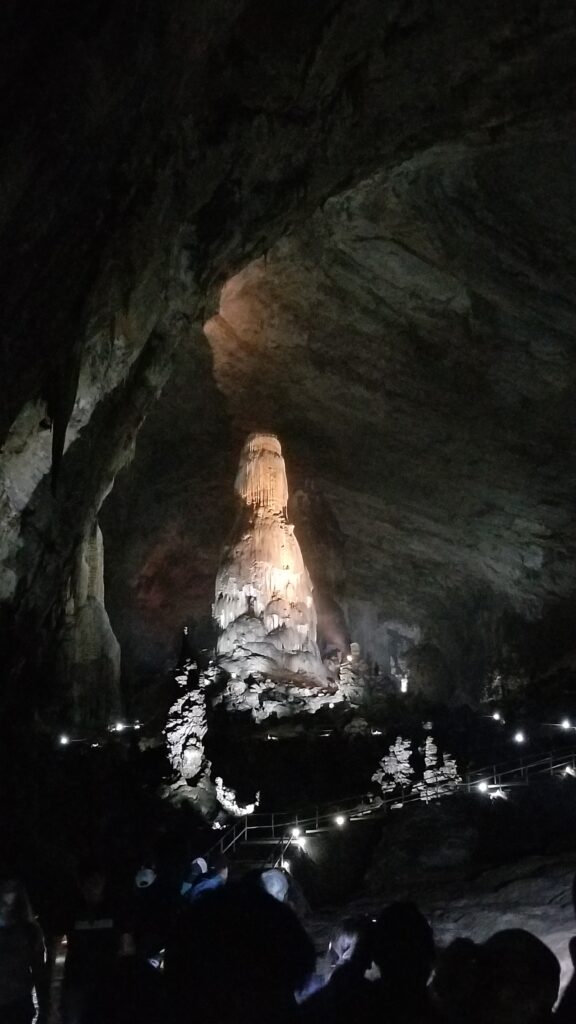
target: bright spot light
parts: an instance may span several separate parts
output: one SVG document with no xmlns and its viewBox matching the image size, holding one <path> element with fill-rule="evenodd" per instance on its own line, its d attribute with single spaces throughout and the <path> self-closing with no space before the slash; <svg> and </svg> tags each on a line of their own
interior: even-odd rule
<svg viewBox="0 0 576 1024">
<path fill-rule="evenodd" d="M 66 735 L 64 734 L 60 736 L 59 741 L 60 745 L 68 745 L 70 742 L 70 738 Z"/>
<path fill-rule="evenodd" d="M 571 728 L 571 723 L 569 719 L 565 718 L 561 723 L 561 727 L 562 729 L 567 730 Z"/>
<path fill-rule="evenodd" d="M 371 730 L 371 734 L 374 735 L 382 735 L 382 731 L 381 730 L 372 728 Z"/>
<path fill-rule="evenodd" d="M 488 784 L 486 781 L 482 781 L 478 784 L 478 788 L 480 792 L 484 793 L 488 792 Z"/>
<path fill-rule="evenodd" d="M 525 735 L 523 731 L 520 730 L 515 733 L 513 738 L 515 743 L 521 744 L 525 742 Z"/>
<path fill-rule="evenodd" d="M 304 849 L 306 847 L 306 843 L 307 841 L 305 836 L 299 836 L 296 840 L 297 845 L 300 849 Z"/>
<path fill-rule="evenodd" d="M 232 672 L 231 674 L 231 678 L 234 679 L 238 678 L 237 677 L 237 673 L 236 672 Z"/>
<path fill-rule="evenodd" d="M 496 711 L 495 711 L 492 716 L 493 720 L 498 721 L 502 720 L 501 719 L 501 715 L 500 712 Z"/>
<path fill-rule="evenodd" d="M 334 702 L 330 702 L 328 706 L 329 706 L 329 709 L 333 709 L 335 705 L 334 706 Z"/>
<path fill-rule="evenodd" d="M 117 722 L 115 726 L 115 731 L 117 732 L 121 732 L 123 731 L 125 727 L 123 723 L 121 722 Z"/>
<path fill-rule="evenodd" d="M 288 872 L 290 872 L 290 861 L 285 859 L 281 860 L 281 865 L 280 865 L 282 869 Z"/>
<path fill-rule="evenodd" d="M 401 676 L 401 693 L 407 693 L 408 691 L 408 678 L 407 676 L 403 676 L 402 678 Z"/>
<path fill-rule="evenodd" d="M 301 829 L 296 826 L 291 829 L 291 834 L 293 838 L 298 838 L 301 834 Z"/>
<path fill-rule="evenodd" d="M 140 723 L 136 723 L 134 726 L 135 731 L 136 730 L 140 730 L 141 728 L 141 727 Z"/>
<path fill-rule="evenodd" d="M 348 654 L 347 656 L 347 660 L 348 662 L 352 662 L 353 658 L 351 654 Z"/>
<path fill-rule="evenodd" d="M 335 816 L 334 820 L 336 825 L 340 827 L 344 826 L 346 820 L 344 816 L 345 815 L 339 814 Z"/>
<path fill-rule="evenodd" d="M 565 775 L 572 776 L 572 777 L 576 776 L 576 772 L 572 766 L 566 766 L 565 770 L 564 771 Z"/>
</svg>

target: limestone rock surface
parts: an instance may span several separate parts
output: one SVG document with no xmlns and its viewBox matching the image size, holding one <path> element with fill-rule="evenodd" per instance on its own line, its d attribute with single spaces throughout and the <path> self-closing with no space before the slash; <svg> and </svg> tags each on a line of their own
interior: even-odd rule
<svg viewBox="0 0 576 1024">
<path fill-rule="evenodd" d="M 0 50 L 3 88 L 0 287 L 3 295 L 0 503 L 0 601 L 10 709 L 18 712 L 20 682 L 41 687 L 54 673 L 54 647 L 78 546 L 132 452 L 138 431 L 199 322 L 219 313 L 210 335 L 215 367 L 201 370 L 215 402 L 202 427 L 218 436 L 223 422 L 237 447 L 250 429 L 273 431 L 282 437 L 298 489 L 313 478 L 336 514 L 346 553 L 346 593 L 329 594 L 329 602 L 371 598 L 381 618 L 417 624 L 434 616 L 457 677 L 465 661 L 450 609 L 465 606 L 478 622 L 477 584 L 531 608 L 565 595 L 572 585 L 573 423 L 570 348 L 573 335 L 573 84 L 576 29 L 569 1 L 438 4 L 425 0 L 349 0 L 291 5 L 244 0 L 142 5 L 138 0 L 59 6 L 27 0 L 3 5 Z M 116 577 L 134 599 L 128 606 L 108 592 L 133 655 L 143 617 L 154 622 L 144 662 L 154 672 L 169 659 L 189 608 L 206 608 L 216 539 L 194 558 L 203 579 L 178 567 L 180 550 L 200 547 L 180 530 L 181 491 L 168 511 L 165 486 L 176 457 L 157 450 L 145 486 L 134 467 L 144 514 L 109 546 L 126 551 Z M 203 435 L 200 452 L 185 451 L 179 466 L 201 465 L 196 507 L 213 509 L 230 477 L 219 475 L 230 448 L 208 445 Z M 180 582 L 187 601 L 167 599 L 156 577 L 165 565 Z M 485 658 L 490 630 L 480 630 L 475 646 Z M 168 631 L 170 600 L 182 618 Z M 346 633 L 331 603 L 338 643 Z M 119 491 L 118 509 L 132 505 Z M 219 305 L 219 286 L 232 280 Z M 257 259 L 239 280 L 233 275 Z"/>
</svg>

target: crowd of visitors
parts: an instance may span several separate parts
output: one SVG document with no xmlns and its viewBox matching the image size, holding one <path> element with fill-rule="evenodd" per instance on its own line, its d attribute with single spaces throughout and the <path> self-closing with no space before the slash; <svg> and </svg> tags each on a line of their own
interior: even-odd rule
<svg viewBox="0 0 576 1024">
<path fill-rule="evenodd" d="M 481 944 L 462 937 L 441 951 L 436 948 L 432 928 L 414 904 L 397 902 L 386 907 L 374 918 L 346 918 L 335 930 L 318 966 L 317 952 L 291 903 L 291 881 L 283 871 L 270 869 L 230 881 L 225 861 L 195 858 L 177 885 L 166 885 L 153 862 L 140 865 L 123 900 L 118 898 L 102 865 L 88 863 L 79 870 L 76 887 L 58 928 L 43 929 L 33 914 L 23 883 L 9 871 L 0 878 L 0 1024 L 31 1024 L 37 1014 L 40 1024 L 59 1019 L 64 1024 L 341 1024 L 570 1024 L 576 1023 L 576 972 L 559 1001 L 560 966 L 553 952 L 535 936 L 521 929 L 500 931 Z M 63 970 L 56 985 L 54 969 L 64 950 Z M 576 965 L 576 938 L 569 949 Z"/>
</svg>

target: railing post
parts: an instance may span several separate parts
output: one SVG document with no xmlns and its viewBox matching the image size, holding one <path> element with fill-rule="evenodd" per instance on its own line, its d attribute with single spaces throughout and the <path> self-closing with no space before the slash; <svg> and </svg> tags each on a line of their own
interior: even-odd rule
<svg viewBox="0 0 576 1024">
<path fill-rule="evenodd" d="M 273 812 L 271 815 L 271 822 L 272 838 L 275 838 L 275 815 Z"/>
</svg>

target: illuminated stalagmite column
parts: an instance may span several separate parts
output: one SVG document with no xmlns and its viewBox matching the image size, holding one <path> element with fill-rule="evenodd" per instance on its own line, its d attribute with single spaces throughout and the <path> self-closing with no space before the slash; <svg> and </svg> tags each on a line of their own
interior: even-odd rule
<svg viewBox="0 0 576 1024">
<path fill-rule="evenodd" d="M 284 461 L 279 440 L 273 434 L 253 434 L 248 439 L 242 451 L 235 487 L 240 506 L 231 542 L 225 549 L 217 576 L 213 615 L 222 631 L 218 644 L 219 663 L 228 670 L 244 676 L 250 672 L 306 676 L 321 683 L 326 679 L 316 642 L 316 614 L 311 583 L 293 527 L 287 520 L 288 488 Z"/>
</svg>

